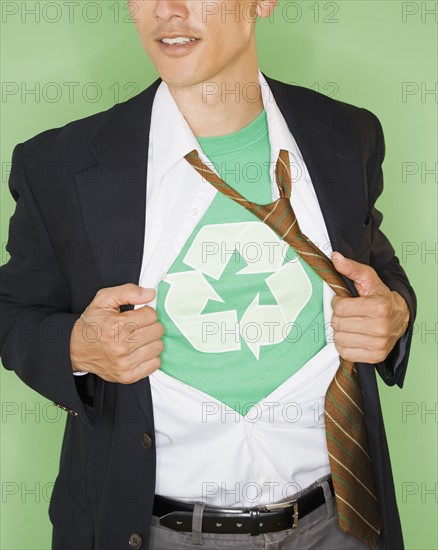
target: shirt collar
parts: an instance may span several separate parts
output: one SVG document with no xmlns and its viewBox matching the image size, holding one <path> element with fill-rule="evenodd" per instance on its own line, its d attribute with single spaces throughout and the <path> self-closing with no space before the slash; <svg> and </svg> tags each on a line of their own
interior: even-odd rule
<svg viewBox="0 0 438 550">
<path fill-rule="evenodd" d="M 189 152 L 196 148 L 202 161 L 208 162 L 208 167 L 215 171 L 214 167 L 205 154 L 172 96 L 166 83 L 162 81 L 158 87 L 153 102 L 151 118 L 151 137 L 154 183 L 159 183 L 168 171 L 172 169 Z M 295 161 L 293 156 L 297 155 L 302 158 L 297 145 L 281 112 L 276 103 L 272 92 L 259 68 L 258 77 L 262 95 L 263 106 L 266 111 L 271 152 L 270 178 L 274 182 L 275 165 L 280 149 L 289 150 L 291 163 Z"/>
</svg>

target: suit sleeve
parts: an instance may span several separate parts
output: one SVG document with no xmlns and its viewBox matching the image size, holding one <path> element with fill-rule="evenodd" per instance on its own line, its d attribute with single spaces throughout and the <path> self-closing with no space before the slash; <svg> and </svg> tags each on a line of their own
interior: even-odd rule
<svg viewBox="0 0 438 550">
<path fill-rule="evenodd" d="M 374 152 L 374 157 L 370 163 L 372 184 L 369 193 L 369 222 L 371 226 L 372 237 L 370 265 L 374 268 L 381 279 L 391 290 L 399 292 L 406 302 L 410 313 L 409 321 L 404 333 L 385 360 L 375 365 L 376 369 L 385 383 L 390 386 L 397 384 L 399 387 L 403 387 L 412 339 L 416 312 L 416 296 L 390 242 L 380 229 L 383 216 L 374 206 L 383 189 L 383 180 L 382 165 L 385 153 L 385 148 L 383 132 L 380 122 L 374 114 L 370 113 L 374 121 L 376 129 L 376 144 Z"/>
<path fill-rule="evenodd" d="M 56 254 L 43 219 L 28 182 L 23 157 L 24 144 L 18 144 L 13 153 L 9 189 L 16 203 L 15 210 L 9 221 L 9 234 L 6 249 L 11 258 L 0 268 L 1 331 L 0 338 L 0 354 L 4 368 L 13 371 L 30 387 L 90 427 L 95 410 L 94 403 L 95 381 L 93 377 L 73 377 L 70 357 L 70 341 L 72 329 L 80 314 L 71 312 L 69 290 L 66 279 L 56 258 Z"/>
</svg>

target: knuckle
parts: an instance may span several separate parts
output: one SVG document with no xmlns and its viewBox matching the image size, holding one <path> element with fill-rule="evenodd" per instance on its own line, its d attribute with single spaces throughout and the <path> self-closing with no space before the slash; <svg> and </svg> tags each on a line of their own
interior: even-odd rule
<svg viewBox="0 0 438 550">
<path fill-rule="evenodd" d="M 153 308 L 148 308 L 146 312 L 145 310 L 145 321 L 149 324 L 155 324 L 157 321 L 158 323 L 158 315 L 155 309 Z"/>
<path fill-rule="evenodd" d="M 111 294 L 111 288 L 107 287 L 103 287 L 98 290 L 95 295 L 95 299 L 99 300 L 100 299 L 107 296 L 107 295 Z"/>
<path fill-rule="evenodd" d="M 118 372 L 116 376 L 117 381 L 122 384 L 128 384 L 129 382 L 129 373 L 125 372 Z"/>
<path fill-rule="evenodd" d="M 118 294 L 123 293 L 123 294 L 127 293 L 131 293 L 135 291 L 136 287 L 137 286 L 133 283 L 129 282 L 130 283 L 125 283 L 112 287 L 107 288 L 112 291 L 112 288 L 114 292 Z"/>
<path fill-rule="evenodd" d="M 378 338 L 384 336 L 385 332 L 384 331 L 384 321 L 380 319 L 375 319 L 377 320 L 374 320 L 371 326 L 372 328 L 372 332 L 375 338 Z"/>
<path fill-rule="evenodd" d="M 354 359 L 352 356 L 351 352 L 346 348 L 341 347 L 340 352 L 340 356 L 345 360 L 349 361 L 353 361 Z"/>
<path fill-rule="evenodd" d="M 388 354 L 388 350 L 387 341 L 383 340 L 377 345 L 379 346 L 375 346 L 373 351 L 372 358 L 372 362 L 377 363 L 381 362 L 385 360 Z"/>
<path fill-rule="evenodd" d="M 161 365 L 161 361 L 160 357 L 157 357 L 152 359 L 148 362 L 148 366 L 151 372 L 152 372 L 158 369 Z"/>
<path fill-rule="evenodd" d="M 335 306 L 335 311 L 338 316 L 344 316 L 346 312 L 346 305 L 344 300 L 339 300 Z"/>
<path fill-rule="evenodd" d="M 158 321 L 155 323 L 155 327 L 157 330 L 157 332 L 159 336 L 160 339 L 164 334 L 165 333 L 163 325 L 159 322 Z"/>
<path fill-rule="evenodd" d="M 123 360 L 126 355 L 126 351 L 124 347 L 125 346 L 120 345 L 120 343 L 114 343 L 111 350 L 111 354 L 116 360 L 119 365 Z"/>
<path fill-rule="evenodd" d="M 125 354 L 118 358 L 117 362 L 118 368 L 125 372 L 129 372 L 130 367 L 132 362 L 131 363 L 130 357 Z"/>
<path fill-rule="evenodd" d="M 123 384 L 131 384 L 135 382 L 137 380 L 131 371 L 127 371 L 119 374 L 119 381 Z"/>
<path fill-rule="evenodd" d="M 390 310 L 388 302 L 384 301 L 378 301 L 375 307 L 376 314 L 380 317 L 386 317 L 390 314 Z"/>
<path fill-rule="evenodd" d="M 381 324 L 380 331 L 380 335 L 383 337 L 387 338 L 390 333 L 391 335 L 391 323 L 389 319 L 387 319 Z"/>
<path fill-rule="evenodd" d="M 373 278 L 376 274 L 376 272 L 374 268 L 367 264 L 361 264 L 361 271 L 362 277 L 368 281 Z"/>
<path fill-rule="evenodd" d="M 123 333 L 121 338 L 123 342 L 129 344 L 127 345 L 131 345 L 134 343 L 139 343 L 140 327 L 136 324 L 138 323 L 130 322 L 123 326 Z"/>
<path fill-rule="evenodd" d="M 335 345 L 335 347 L 340 356 L 342 356 L 344 359 L 344 350 L 343 346 L 339 345 L 339 343 L 338 342 L 334 340 L 333 342 Z"/>
<path fill-rule="evenodd" d="M 161 354 L 164 348 L 164 346 L 161 340 L 158 340 L 153 342 L 150 346 L 150 348 L 149 353 L 151 358 L 154 358 Z"/>
<path fill-rule="evenodd" d="M 374 341 L 374 347 L 376 351 L 376 352 L 379 356 L 387 349 L 387 345 L 388 343 L 386 338 L 376 338 Z"/>
<path fill-rule="evenodd" d="M 144 349 L 144 359 L 146 362 L 151 360 L 155 358 L 158 355 L 154 352 L 154 348 L 152 344 L 148 344 Z"/>
</svg>

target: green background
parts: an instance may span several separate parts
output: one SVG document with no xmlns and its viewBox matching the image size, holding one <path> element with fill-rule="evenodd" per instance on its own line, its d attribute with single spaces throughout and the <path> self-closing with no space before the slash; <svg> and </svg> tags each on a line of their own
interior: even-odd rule
<svg viewBox="0 0 438 550">
<path fill-rule="evenodd" d="M 437 87 L 437 36 L 435 2 L 363 1 L 314 2 L 281 0 L 270 19 L 257 22 L 259 66 L 270 77 L 320 90 L 328 95 L 371 110 L 381 119 L 388 148 L 384 165 L 385 191 L 377 205 L 385 214 L 383 229 L 390 239 L 417 292 L 419 306 L 414 341 L 404 389 L 379 385 L 406 545 L 407 549 L 437 549 L 437 416 L 432 412 L 437 406 L 437 277 L 436 238 L 437 177 L 436 168 L 437 134 L 437 97 L 428 91 Z M 124 0 L 83 1 L 73 10 L 64 2 L 2 2 L 1 196 L 1 261 L 5 263 L 8 220 L 15 207 L 6 185 L 13 146 L 46 129 L 101 111 L 147 87 L 158 75 L 143 51 L 133 24 L 128 22 Z M 14 374 L 1 369 L 1 475 L 2 481 L 1 550 L 49 549 L 51 529 L 47 513 L 51 486 L 57 471 L 65 414 L 29 389 Z"/>
</svg>

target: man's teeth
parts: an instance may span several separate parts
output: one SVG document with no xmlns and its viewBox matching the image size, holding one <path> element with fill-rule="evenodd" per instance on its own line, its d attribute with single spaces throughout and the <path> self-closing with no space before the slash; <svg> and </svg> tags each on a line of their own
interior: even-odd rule
<svg viewBox="0 0 438 550">
<path fill-rule="evenodd" d="M 174 44 L 184 44 L 196 40 L 196 38 L 178 37 L 174 37 L 176 38 L 164 38 L 160 41 L 164 43 L 173 45 Z"/>
</svg>

